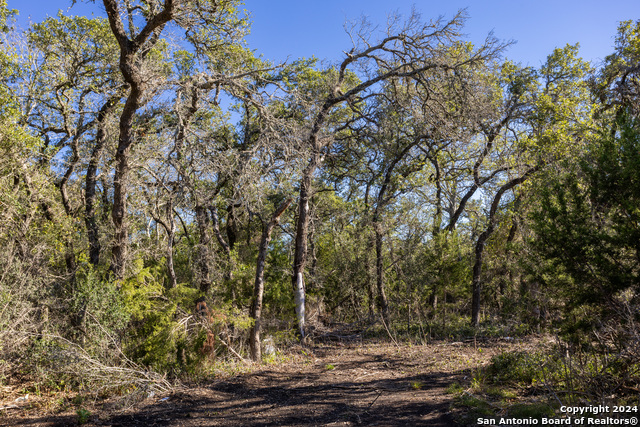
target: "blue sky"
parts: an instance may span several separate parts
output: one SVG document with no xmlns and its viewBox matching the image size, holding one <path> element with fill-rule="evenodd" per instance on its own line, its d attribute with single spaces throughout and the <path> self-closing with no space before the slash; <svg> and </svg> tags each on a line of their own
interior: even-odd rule
<svg viewBox="0 0 640 427">
<path fill-rule="evenodd" d="M 451 17 L 458 9 L 467 8 L 470 18 L 464 29 L 471 41 L 479 44 L 491 30 L 500 39 L 517 41 L 507 52 L 506 56 L 525 65 L 539 66 L 554 48 L 580 42 L 582 57 L 597 63 L 611 52 L 618 21 L 630 19 L 640 19 L 640 0 L 581 1 L 545 0 L 451 0 L 447 1 L 413 0 L 245 0 L 246 8 L 252 15 L 252 32 L 248 39 L 249 45 L 267 58 L 275 61 L 313 56 L 331 61 L 340 60 L 343 50 L 349 50 L 350 42 L 343 29 L 344 22 L 366 16 L 372 23 L 384 26 L 388 14 L 395 11 L 408 16 L 413 5 L 426 19 L 442 16 Z M 103 9 L 99 0 L 95 4 L 79 1 L 70 10 L 71 0 L 8 0 L 9 7 L 20 10 L 19 24 L 25 26 L 29 15 L 34 23 L 48 16 L 54 16 L 59 9 L 68 10 L 71 14 L 104 16 Z"/>
</svg>

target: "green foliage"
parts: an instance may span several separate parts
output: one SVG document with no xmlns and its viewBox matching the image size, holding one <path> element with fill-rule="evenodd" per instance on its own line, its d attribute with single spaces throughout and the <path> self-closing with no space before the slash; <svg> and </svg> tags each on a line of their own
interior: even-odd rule
<svg viewBox="0 0 640 427">
<path fill-rule="evenodd" d="M 205 356 L 201 350 L 207 338 L 207 332 L 211 331 L 215 335 L 224 334 L 231 328 L 237 334 L 242 334 L 252 328 L 253 322 L 242 310 L 229 304 L 220 303 L 209 307 L 212 315 L 211 319 L 192 314 L 201 295 L 200 291 L 189 284 L 182 283 L 171 289 L 166 289 L 163 285 L 164 272 L 161 267 L 147 266 L 139 259 L 134 262 L 135 267 L 130 277 L 122 283 L 121 291 L 127 310 L 131 315 L 131 322 L 127 330 L 125 345 L 125 351 L 135 360 L 157 371 L 178 373 L 195 373 Z"/>
<path fill-rule="evenodd" d="M 7 0 L 0 0 L 0 32 L 7 32 L 10 30 L 9 23 L 11 19 L 17 14 L 17 10 L 13 9 L 7 9 Z"/>
<path fill-rule="evenodd" d="M 66 16 L 60 11 L 56 18 L 51 17 L 40 23 L 34 24 L 28 32 L 28 42 L 43 56 L 40 71 L 66 77 L 68 89 L 72 89 L 83 80 L 89 80 L 96 79 L 89 88 L 97 93 L 102 91 L 97 77 L 113 74 L 112 65 L 118 56 L 118 47 L 112 37 L 107 18 L 90 18 L 79 16 Z"/>
<path fill-rule="evenodd" d="M 498 387 L 493 386 L 485 385 L 483 391 L 487 395 L 493 397 L 499 398 L 505 400 L 510 400 L 515 399 L 519 396 L 512 390 L 502 387 L 498 386 Z"/>
<path fill-rule="evenodd" d="M 640 113 L 639 101 L 640 97 L 637 84 L 639 72 L 637 65 L 640 59 L 640 20 L 633 21 L 629 20 L 620 22 L 615 40 L 615 52 L 605 58 L 605 65 L 590 82 L 592 91 L 600 103 L 599 117 L 608 119 L 617 115 L 621 108 L 631 110 L 637 117 Z"/>
<path fill-rule="evenodd" d="M 173 53 L 173 62 L 176 72 L 179 77 L 186 78 L 192 74 L 194 70 L 195 66 L 195 61 L 194 54 L 185 50 L 178 50 Z"/>
<path fill-rule="evenodd" d="M 319 267 L 310 272 L 307 282 L 308 292 L 317 297 L 318 301 L 323 301 L 336 318 L 351 318 L 354 314 L 352 310 L 344 310 L 343 302 L 349 299 L 351 295 L 360 305 L 354 310 L 365 310 L 368 302 L 368 296 L 365 287 L 367 279 L 366 258 L 373 255 L 369 247 L 371 243 L 371 229 L 358 223 L 358 218 L 362 211 L 362 204 L 355 202 L 350 202 L 330 192 L 317 194 L 315 201 L 315 214 L 322 219 L 314 233 L 312 250 L 316 260 L 314 263 Z M 291 285 L 289 278 L 289 290 Z"/>
<path fill-rule="evenodd" d="M 592 71 L 588 63 L 578 56 L 579 43 L 555 49 L 540 70 L 541 86 L 540 90 L 533 95 L 532 103 L 536 106 L 531 118 L 531 123 L 535 136 L 529 140 L 529 149 L 534 155 L 538 156 L 546 162 L 555 161 L 575 155 L 581 152 L 580 136 L 588 135 L 594 106 L 590 101 L 586 78 Z"/>
<path fill-rule="evenodd" d="M 457 398 L 457 402 L 463 406 L 467 407 L 469 411 L 466 418 L 475 420 L 480 416 L 491 416 L 494 412 L 492 406 L 484 400 L 475 396 L 469 394 L 463 393 Z"/>
<path fill-rule="evenodd" d="M 464 389 L 459 383 L 455 382 L 448 386 L 446 392 L 449 394 L 457 395 L 463 393 Z"/>
<path fill-rule="evenodd" d="M 433 283 L 433 288 L 436 293 L 446 289 L 447 292 L 453 294 L 466 292 L 471 280 L 468 255 L 465 252 L 464 243 L 462 237 L 455 231 L 453 232 L 443 232 L 436 234 L 425 251 L 425 279 Z"/>
<path fill-rule="evenodd" d="M 91 412 L 84 408 L 80 408 L 76 410 L 77 420 L 78 424 L 82 425 L 87 423 L 90 421 L 91 413 Z"/>
<path fill-rule="evenodd" d="M 570 299 L 566 307 L 575 315 L 582 311 L 584 315 L 574 318 L 573 326 L 587 329 L 611 316 L 619 316 L 618 307 L 622 293 L 629 291 L 633 301 L 637 300 L 640 289 L 639 262 L 640 220 L 640 171 L 640 138 L 637 123 L 632 119 L 625 119 L 619 123 L 620 130 L 614 135 L 604 134 L 590 144 L 589 152 L 582 157 L 578 165 L 556 180 L 551 179 L 546 188 L 541 191 L 540 208 L 533 214 L 534 226 L 537 236 L 535 247 L 554 267 L 546 277 L 549 285 L 562 285 Z"/>
<path fill-rule="evenodd" d="M 95 347 L 96 351 L 105 350 L 101 346 L 112 337 L 119 336 L 128 323 L 130 316 L 130 310 L 122 296 L 116 282 L 105 280 L 102 272 L 95 269 L 90 263 L 82 263 L 77 270 L 74 282 L 68 291 L 66 298 L 69 302 L 68 312 L 73 314 L 72 323 L 81 329 L 81 333 L 85 342 L 85 348 Z"/>
<path fill-rule="evenodd" d="M 232 280 L 223 287 L 217 291 L 224 294 L 225 301 L 231 301 L 233 296 L 235 296 L 235 303 L 243 305 L 248 305 L 252 299 L 253 286 L 255 279 L 255 253 L 258 251 L 254 248 L 243 248 L 242 254 L 240 250 L 235 250 L 231 252 Z M 265 292 L 269 291 L 265 286 Z"/>
<path fill-rule="evenodd" d="M 528 419 L 530 418 L 540 420 L 543 418 L 549 418 L 555 414 L 554 408 L 547 404 L 543 403 L 530 403 L 526 404 L 516 404 L 510 407 L 508 412 L 509 416 L 518 419 Z"/>
<path fill-rule="evenodd" d="M 267 258 L 267 267 L 265 271 L 265 286 L 264 305 L 265 315 L 285 319 L 291 318 L 294 312 L 294 306 L 293 295 L 291 290 L 290 262 L 287 245 L 280 241 L 273 241 L 270 245 L 269 252 Z M 255 273 L 254 269 L 250 270 Z"/>
<path fill-rule="evenodd" d="M 136 259 L 133 264 L 132 276 L 123 282 L 121 291 L 124 301 L 130 312 L 133 321 L 141 321 L 150 313 L 157 311 L 154 305 L 156 300 L 162 300 L 162 296 L 164 291 L 164 287 L 161 280 L 157 280 L 157 276 L 152 273 L 152 267 L 144 267 L 144 261 L 141 259 Z"/>
<path fill-rule="evenodd" d="M 507 352 L 493 357 L 487 371 L 487 373 L 494 382 L 512 382 L 526 386 L 534 384 L 542 381 L 549 380 L 557 374 L 558 368 L 557 362 L 544 353 L 536 352 L 523 352 Z"/>
<path fill-rule="evenodd" d="M 129 327 L 126 350 L 136 360 L 154 369 L 165 371 L 172 369 L 180 370 L 192 367 L 198 358 L 197 345 L 202 346 L 203 336 L 202 328 L 194 328 L 184 321 L 184 316 L 192 311 L 200 294 L 197 290 L 185 284 L 181 284 L 166 292 L 162 282 L 150 267 L 144 267 L 142 260 L 137 260 L 134 274 L 122 283 L 122 293 L 126 305 L 131 314 L 132 322 Z M 184 351 L 184 358 L 180 360 L 178 350 Z"/>
</svg>

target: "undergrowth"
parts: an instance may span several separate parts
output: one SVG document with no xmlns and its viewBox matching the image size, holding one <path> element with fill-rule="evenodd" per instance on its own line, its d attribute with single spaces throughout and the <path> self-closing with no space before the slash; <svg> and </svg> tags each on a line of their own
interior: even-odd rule
<svg viewBox="0 0 640 427">
<path fill-rule="evenodd" d="M 588 349 L 572 347 L 558 339 L 555 345 L 546 349 L 506 352 L 494 356 L 488 366 L 476 370 L 465 385 L 454 383 L 447 392 L 455 396 L 454 408 L 463 409 L 459 421 L 464 424 L 474 425 L 477 418 L 499 419 L 505 417 L 519 419 L 563 418 L 567 414 L 559 410 L 563 406 L 631 405 L 637 407 L 640 402 L 636 387 L 640 378 L 640 363 L 628 354 L 597 351 L 594 346 Z M 615 418 L 625 415 L 608 412 L 590 416 L 595 418 L 610 417 Z"/>
</svg>

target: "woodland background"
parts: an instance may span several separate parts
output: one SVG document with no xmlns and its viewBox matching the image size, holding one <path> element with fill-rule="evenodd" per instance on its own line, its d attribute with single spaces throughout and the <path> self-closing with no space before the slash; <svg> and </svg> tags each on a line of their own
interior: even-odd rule
<svg viewBox="0 0 640 427">
<path fill-rule="evenodd" d="M 545 331 L 556 335 L 561 357 L 574 357 L 580 381 L 558 368 L 557 385 L 591 398 L 637 396 L 640 364 L 640 21 L 621 21 L 611 54 L 597 66 L 581 60 L 577 44 L 553 50 L 540 67 L 524 67 L 507 59 L 509 43 L 490 37 L 476 46 L 463 38 L 464 10 L 449 19 L 425 20 L 418 14 L 391 17 L 382 28 L 362 20 L 348 28 L 354 47 L 331 65 L 309 57 L 276 64 L 250 50 L 243 40 L 251 26 L 239 0 L 104 0 L 105 19 L 60 14 L 19 31 L 12 26 L 13 12 L 1 1 L 0 151 L 0 381 L 21 372 L 45 383 L 65 378 L 71 387 L 109 392 L 161 386 L 174 378 L 203 378 L 211 374 L 214 357 L 261 360 L 265 333 L 281 348 L 301 340 L 330 338 L 339 324 L 361 334 L 421 341 L 526 335 Z M 495 361 L 500 373 L 510 372 L 516 363 L 538 363 L 516 354 Z"/>
</svg>

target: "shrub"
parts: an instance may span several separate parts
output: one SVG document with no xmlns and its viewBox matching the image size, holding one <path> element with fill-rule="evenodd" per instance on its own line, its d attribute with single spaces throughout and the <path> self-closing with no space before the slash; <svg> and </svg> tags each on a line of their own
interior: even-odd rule
<svg viewBox="0 0 640 427">
<path fill-rule="evenodd" d="M 558 376 L 559 368 L 557 360 L 546 354 L 539 352 L 532 353 L 523 351 L 521 352 L 515 352 L 503 353 L 493 357 L 487 371 L 490 377 L 495 381 L 509 381 L 525 385 L 530 385 L 542 381 L 547 381 Z"/>
</svg>

